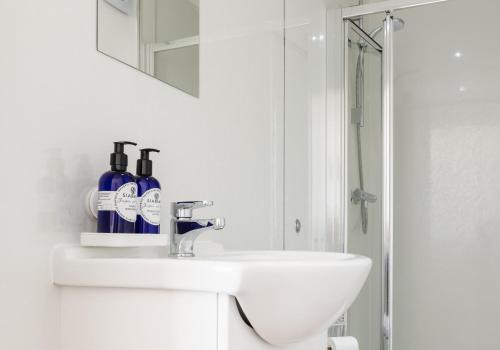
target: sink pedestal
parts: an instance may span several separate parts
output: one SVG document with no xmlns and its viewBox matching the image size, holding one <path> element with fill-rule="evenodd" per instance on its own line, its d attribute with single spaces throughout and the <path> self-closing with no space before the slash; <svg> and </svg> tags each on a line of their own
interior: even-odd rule
<svg viewBox="0 0 500 350">
<path fill-rule="evenodd" d="M 235 298 L 226 294 L 218 293 L 153 289 L 119 288 L 65 286 L 61 288 L 61 350 L 70 350 L 222 350 L 325 350 L 327 346 L 327 337 L 325 332 L 295 344 L 277 347 L 266 342 L 244 323 L 238 312 Z"/>
</svg>

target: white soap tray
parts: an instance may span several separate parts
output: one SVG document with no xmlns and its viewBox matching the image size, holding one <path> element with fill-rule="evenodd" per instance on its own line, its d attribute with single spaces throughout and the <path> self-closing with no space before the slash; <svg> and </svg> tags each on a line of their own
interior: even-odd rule
<svg viewBox="0 0 500 350">
<path fill-rule="evenodd" d="M 81 246 L 92 247 L 143 247 L 164 246 L 168 246 L 168 234 L 133 234 L 111 233 L 82 232 L 80 238 L 80 242 Z"/>
</svg>

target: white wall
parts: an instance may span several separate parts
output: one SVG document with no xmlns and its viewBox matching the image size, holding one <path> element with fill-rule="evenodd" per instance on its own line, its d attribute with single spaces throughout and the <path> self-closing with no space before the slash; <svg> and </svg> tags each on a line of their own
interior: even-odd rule
<svg viewBox="0 0 500 350">
<path fill-rule="evenodd" d="M 161 181 L 164 188 L 162 230 L 168 229 L 168 202 L 189 199 L 212 199 L 216 207 L 199 212 L 199 216 L 222 215 L 227 217 L 227 229 L 205 235 L 222 243 L 228 248 L 259 249 L 282 246 L 282 236 L 279 228 L 280 218 L 273 214 L 279 203 L 276 199 L 276 162 L 280 158 L 274 154 L 276 126 L 283 113 L 283 2 L 276 0 L 206 0 L 201 3 L 201 99 L 196 99 L 95 51 L 96 5 L 94 1 L 52 1 L 4 1 L 0 3 L 0 29 L 3 33 L 0 60 L 0 157 L 4 165 L 0 175 L 5 200 L 0 204 L 3 222 L 0 243 L 0 348 L 12 350 L 58 350 L 58 291 L 50 284 L 49 255 L 54 244 L 77 242 L 79 231 L 94 230 L 95 223 L 84 214 L 82 199 L 88 187 L 94 186 L 101 173 L 107 170 L 113 139 L 133 139 L 143 146 L 158 146 L 163 152 L 156 157 L 154 173 Z M 130 164 L 134 164 L 138 151 L 129 148 Z"/>
<path fill-rule="evenodd" d="M 488 350 L 498 349 L 498 321 L 500 286 L 499 278 L 500 264 L 500 201 L 500 91 L 497 86 L 500 78 L 500 44 L 496 36 L 500 2 L 489 0 L 456 0 L 444 4 L 398 12 L 406 22 L 405 30 L 396 34 L 395 50 L 396 74 L 395 97 L 395 267 L 394 348 L 409 350 L 425 349 Z M 463 53 L 459 59 L 453 55 L 457 52 Z"/>
</svg>

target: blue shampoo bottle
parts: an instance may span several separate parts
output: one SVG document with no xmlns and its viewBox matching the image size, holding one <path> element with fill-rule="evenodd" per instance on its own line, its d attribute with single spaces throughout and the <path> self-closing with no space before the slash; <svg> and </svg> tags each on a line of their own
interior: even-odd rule
<svg viewBox="0 0 500 350">
<path fill-rule="evenodd" d="M 137 211 L 137 185 L 134 177 L 131 173 L 127 172 L 128 158 L 124 151 L 124 145 L 137 145 L 136 143 L 127 141 L 114 142 L 114 151 L 110 156 L 111 171 L 105 173 L 99 178 L 98 193 L 98 216 L 97 231 L 101 233 L 135 233 L 135 226 Z"/>
<path fill-rule="evenodd" d="M 159 150 L 150 148 L 140 149 L 140 159 L 137 160 L 136 182 L 138 187 L 138 208 L 136 224 L 136 233 L 151 234 L 156 234 L 160 233 L 160 220 L 161 198 L 161 187 L 159 181 L 152 176 L 152 171 L 153 165 L 149 157 L 150 152 L 160 152 Z"/>
</svg>

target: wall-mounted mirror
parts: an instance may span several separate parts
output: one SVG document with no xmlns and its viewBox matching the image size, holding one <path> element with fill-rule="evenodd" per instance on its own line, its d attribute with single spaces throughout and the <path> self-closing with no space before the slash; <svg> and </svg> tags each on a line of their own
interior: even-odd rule
<svg viewBox="0 0 500 350">
<path fill-rule="evenodd" d="M 199 97 L 199 0 L 97 0 L 98 9 L 97 30 L 97 47 L 99 51 L 181 90 L 194 96 Z"/>
</svg>

